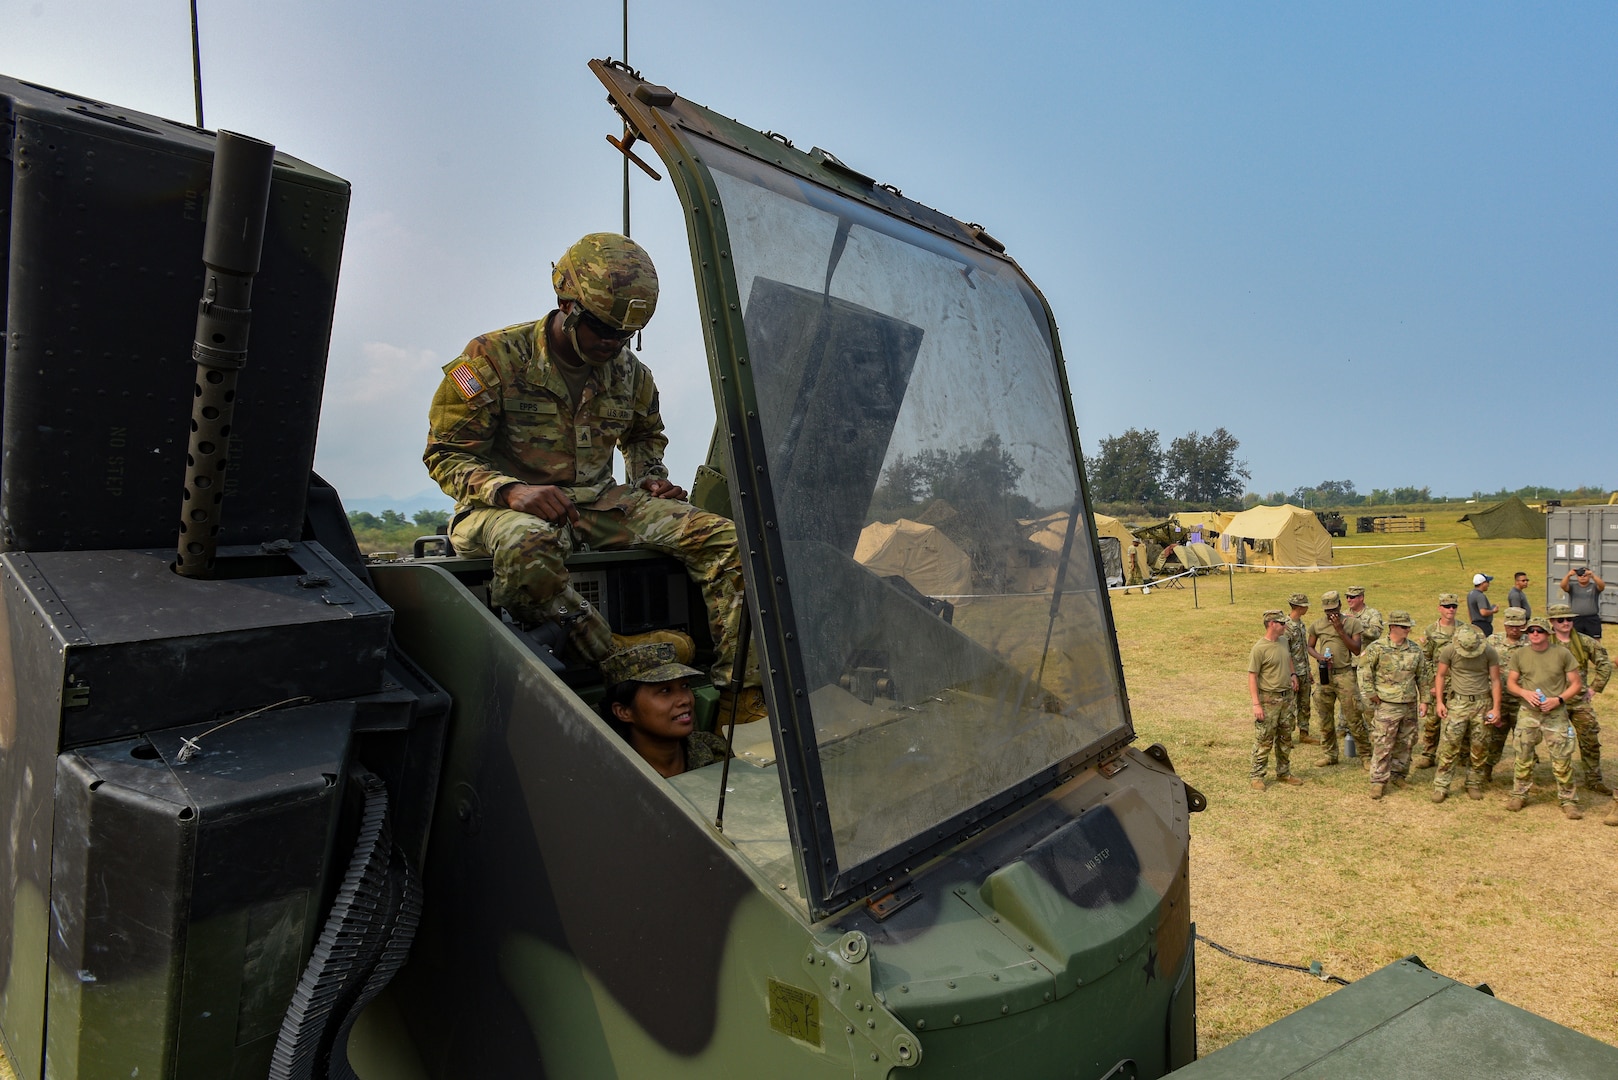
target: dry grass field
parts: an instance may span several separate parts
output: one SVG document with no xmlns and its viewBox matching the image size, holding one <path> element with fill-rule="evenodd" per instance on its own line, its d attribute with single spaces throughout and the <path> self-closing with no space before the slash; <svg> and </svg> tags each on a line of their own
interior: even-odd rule
<svg viewBox="0 0 1618 1080">
<path fill-rule="evenodd" d="M 1276 572 L 1204 577 L 1191 586 L 1113 595 L 1113 606 L 1139 745 L 1164 744 L 1181 776 L 1208 796 L 1208 810 L 1192 818 L 1192 911 L 1200 933 L 1243 954 L 1295 964 L 1320 961 L 1325 972 L 1353 980 L 1411 953 L 1458 982 L 1489 984 L 1501 999 L 1618 1045 L 1618 832 L 1601 821 L 1610 799 L 1579 792 L 1586 818 L 1568 822 L 1558 810 L 1548 764 L 1537 767 L 1533 799 L 1520 814 L 1504 811 L 1511 771 L 1502 765 L 1482 802 L 1453 797 L 1438 806 L 1429 801 L 1432 770 L 1416 772 L 1410 787 L 1371 802 L 1366 775 L 1353 762 L 1317 769 L 1318 746 L 1295 747 L 1294 769 L 1304 786 L 1248 790 L 1252 728 L 1245 674 L 1249 648 L 1263 634 L 1259 615 L 1301 589 L 1318 615 L 1320 593 L 1360 583 L 1374 608 L 1411 610 L 1417 635 L 1435 618 L 1438 592 L 1466 594 L 1475 571 L 1492 573 L 1501 605 L 1513 571 L 1528 571 L 1536 614 L 1543 614 L 1545 549 L 1543 540 L 1479 541 L 1456 509 L 1427 516 L 1429 531 L 1419 535 L 1350 535 L 1337 541 L 1337 563 L 1371 563 L 1314 573 Z M 1331 992 L 1333 986 L 1310 976 L 1236 961 L 1204 946 L 1199 952 L 1199 1042 L 1205 1054 Z M 1459 549 L 1401 561 L 1388 561 L 1421 549 L 1381 545 L 1455 542 Z M 1618 722 L 1613 691 L 1596 699 L 1611 731 Z M 1603 739 L 1618 759 L 1618 738 Z"/>
</svg>

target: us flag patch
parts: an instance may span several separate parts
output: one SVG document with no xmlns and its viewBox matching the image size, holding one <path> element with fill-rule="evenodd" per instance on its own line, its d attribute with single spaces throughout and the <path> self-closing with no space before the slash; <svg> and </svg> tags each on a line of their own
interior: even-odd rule
<svg viewBox="0 0 1618 1080">
<path fill-rule="evenodd" d="M 474 370 L 468 362 L 462 361 L 450 370 L 449 374 L 456 384 L 465 399 L 470 401 L 484 393 L 486 389 Z"/>
</svg>

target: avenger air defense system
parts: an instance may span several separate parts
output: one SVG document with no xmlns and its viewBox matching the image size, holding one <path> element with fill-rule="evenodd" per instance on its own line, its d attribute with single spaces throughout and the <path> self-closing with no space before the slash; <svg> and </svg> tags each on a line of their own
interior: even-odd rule
<svg viewBox="0 0 1618 1080">
<path fill-rule="evenodd" d="M 733 122 L 611 62 L 593 63 L 626 134 L 659 155 L 686 218 L 718 421 L 697 501 L 736 520 L 748 591 L 747 641 L 762 665 L 770 720 L 734 731 L 734 759 L 664 780 L 594 713 L 600 676 L 488 604 L 491 564 L 426 543 L 414 559 L 373 565 L 357 551 L 335 492 L 310 471 L 349 187 L 269 146 L 2 79 L 6 337 L 0 575 L 0 782 L 8 836 L 0 851 L 0 1039 L 19 1077 L 449 1080 L 491 1077 L 1084 1078 L 1430 1075 L 1409 1031 L 1467 1022 L 1484 1077 L 1554 1056 L 1560 1076 L 1612 1076 L 1618 1052 L 1404 961 L 1197 1063 L 1194 935 L 1188 901 L 1189 816 L 1205 805 L 1159 747 L 1136 748 L 1058 340 L 1046 301 L 989 233 L 914 202 L 837 159 Z M 697 590 L 671 560 L 632 550 L 575 554 L 569 570 L 620 633 L 682 628 L 710 651 Z M 924 500 L 943 500 L 972 566 L 971 592 L 942 603 L 853 559 L 864 525 Z M 1060 557 L 1031 588 L 1018 519 L 1065 515 Z"/>
</svg>

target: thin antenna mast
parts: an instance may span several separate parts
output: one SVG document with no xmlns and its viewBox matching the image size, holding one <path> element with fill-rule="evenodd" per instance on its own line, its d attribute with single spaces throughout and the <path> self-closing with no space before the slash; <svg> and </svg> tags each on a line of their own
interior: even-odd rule
<svg viewBox="0 0 1618 1080">
<path fill-rule="evenodd" d="M 200 129 L 205 129 L 203 106 L 201 69 L 200 64 L 200 46 L 198 26 L 198 0 L 190 0 L 192 57 L 193 61 L 194 95 L 196 118 L 196 126 Z M 627 186 L 626 188 L 626 216 L 627 214 Z"/>
<path fill-rule="evenodd" d="M 631 235 L 630 182 L 630 162 L 626 155 L 623 164 L 622 197 L 623 233 L 626 237 Z M 622 46 L 623 61 L 627 69 L 629 63 L 629 0 L 622 0 L 623 41 Z M 626 119 L 624 131 L 624 145 L 629 146 L 629 127 Z"/>
</svg>

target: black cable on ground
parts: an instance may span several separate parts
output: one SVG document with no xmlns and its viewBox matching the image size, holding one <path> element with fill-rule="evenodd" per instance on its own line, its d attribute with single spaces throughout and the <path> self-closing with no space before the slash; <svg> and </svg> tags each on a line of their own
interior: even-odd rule
<svg viewBox="0 0 1618 1080">
<path fill-rule="evenodd" d="M 1306 966 L 1291 964 L 1243 955 L 1210 939 L 1199 932 L 1195 936 L 1197 940 L 1234 959 L 1259 965 L 1305 973 L 1324 981 L 1346 986 L 1350 981 L 1337 976 L 1324 974 L 1318 961 Z"/>
</svg>

